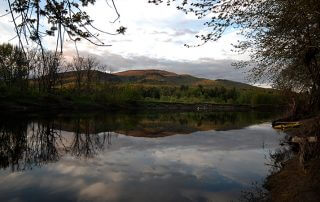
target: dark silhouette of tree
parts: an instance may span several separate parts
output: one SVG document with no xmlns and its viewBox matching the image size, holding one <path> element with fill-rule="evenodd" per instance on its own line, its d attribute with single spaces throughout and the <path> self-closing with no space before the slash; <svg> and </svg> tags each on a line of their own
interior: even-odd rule
<svg viewBox="0 0 320 202">
<path fill-rule="evenodd" d="M 40 53 L 35 50 L 31 50 L 33 51 L 28 51 L 27 54 L 30 58 L 29 62 L 29 66 L 31 66 L 33 79 L 38 86 L 38 90 L 47 92 L 51 93 L 58 83 L 59 79 L 59 75 L 58 74 L 64 69 L 62 61 L 62 56 L 51 51 L 44 51 Z"/>
<path fill-rule="evenodd" d="M 91 88 L 94 81 L 100 81 L 100 79 L 96 77 L 95 73 L 98 73 L 94 70 L 97 70 L 101 68 L 101 66 L 98 60 L 94 57 L 89 56 L 87 57 L 74 57 L 72 61 L 68 63 L 67 67 L 75 76 L 76 89 L 80 89 L 85 85 L 87 89 Z"/>
<path fill-rule="evenodd" d="M 15 86 L 22 88 L 26 87 L 28 83 L 27 80 L 30 72 L 30 68 L 29 64 L 28 59 L 23 53 L 21 49 L 15 46 L 13 46 L 9 44 L 3 44 L 1 45 L 0 46 L 0 82 L 4 83 L 8 88 Z"/>
<path fill-rule="evenodd" d="M 94 74 L 96 69 L 100 68 L 100 65 L 98 61 L 95 57 L 89 56 L 86 58 L 85 59 L 85 63 L 84 67 L 86 79 L 86 83 L 87 89 L 90 89 L 92 86 L 93 81 L 97 79 L 97 78 L 93 77 L 95 76 Z"/>
<path fill-rule="evenodd" d="M 24 44 L 29 44 L 29 40 L 35 42 L 43 51 L 43 38 L 47 36 L 56 36 L 56 52 L 59 48 L 61 53 L 62 52 L 65 35 L 71 40 L 75 42 L 79 41 L 82 39 L 89 41 L 89 42 L 98 46 L 110 46 L 106 44 L 99 38 L 97 33 L 111 35 L 122 34 L 126 31 L 125 27 L 121 26 L 113 33 L 105 31 L 94 26 L 92 18 L 82 9 L 88 6 L 95 4 L 96 0 L 82 0 L 78 1 L 64 0 L 7 0 L 8 9 L 4 15 L 10 15 L 15 28 L 16 36 L 23 51 L 24 51 Z M 115 22 L 119 19 L 120 15 L 113 0 L 107 0 L 107 2 L 114 10 L 117 16 L 113 22 Z M 47 20 L 49 26 L 41 26 L 42 20 Z"/>
<path fill-rule="evenodd" d="M 71 61 L 68 65 L 68 67 L 69 69 L 74 72 L 75 76 L 75 81 L 77 90 L 82 88 L 83 79 L 84 75 L 85 59 L 82 57 L 73 57 L 72 63 Z"/>
</svg>

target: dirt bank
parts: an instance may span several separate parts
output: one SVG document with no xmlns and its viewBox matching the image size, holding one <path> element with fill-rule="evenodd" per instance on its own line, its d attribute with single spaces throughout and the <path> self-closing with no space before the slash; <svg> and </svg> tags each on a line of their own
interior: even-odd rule
<svg viewBox="0 0 320 202">
<path fill-rule="evenodd" d="M 288 145 L 284 149 L 273 156 L 272 162 L 274 170 L 267 178 L 264 186 L 269 192 L 269 197 L 271 201 L 296 202 L 313 202 L 320 201 L 320 145 L 319 141 L 308 142 L 308 137 L 320 137 L 320 114 L 311 118 L 300 120 L 301 124 L 300 128 L 293 128 L 285 131 L 288 135 Z M 301 142 L 295 143 L 289 142 L 295 137 L 300 138 Z"/>
</svg>

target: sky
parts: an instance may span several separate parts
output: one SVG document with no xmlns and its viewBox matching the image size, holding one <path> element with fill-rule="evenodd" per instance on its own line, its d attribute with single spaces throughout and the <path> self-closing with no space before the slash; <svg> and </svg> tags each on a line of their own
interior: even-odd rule
<svg viewBox="0 0 320 202">
<path fill-rule="evenodd" d="M 148 4 L 148 0 L 116 0 L 115 2 L 121 17 L 116 23 L 110 23 L 116 18 L 116 14 L 105 0 L 97 0 L 95 4 L 84 9 L 91 17 L 94 21 L 94 25 L 99 28 L 110 32 L 114 31 L 120 26 L 127 27 L 127 32 L 123 35 L 112 36 L 100 34 L 100 38 L 111 47 L 97 47 L 82 40 L 77 46 L 80 54 L 84 56 L 91 55 L 96 57 L 103 63 L 107 65 L 109 70 L 115 72 L 133 69 L 160 69 L 182 74 L 190 74 L 194 76 L 211 79 L 226 79 L 248 83 L 246 76 L 245 70 L 236 70 L 231 64 L 236 61 L 248 59 L 248 55 L 241 55 L 233 51 L 232 45 L 242 38 L 237 34 L 237 30 L 229 30 L 218 42 L 210 42 L 202 46 L 194 48 L 186 48 L 183 44 L 196 45 L 200 43 L 194 36 L 206 27 L 203 26 L 204 20 L 199 20 L 193 15 L 187 15 L 182 12 L 177 10 L 174 6 Z M 0 24 L 0 42 L 6 42 L 14 36 L 14 30 L 9 16 L 1 17 Z M 66 41 L 64 45 L 64 53 L 67 59 L 77 54 L 74 44 L 70 41 Z M 52 50 L 55 46 L 55 39 L 51 37 L 43 39 L 47 48 Z M 0 15 L 5 12 L 5 1 L 0 1 Z M 17 39 L 9 41 L 12 43 L 17 43 Z M 47 23 L 43 20 L 43 27 Z"/>
</svg>

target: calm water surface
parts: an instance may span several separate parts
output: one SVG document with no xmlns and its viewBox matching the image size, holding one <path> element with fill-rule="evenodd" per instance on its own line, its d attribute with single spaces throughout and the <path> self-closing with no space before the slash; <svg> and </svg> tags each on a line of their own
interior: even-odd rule
<svg viewBox="0 0 320 202">
<path fill-rule="evenodd" d="M 250 189 L 252 182 L 262 182 L 268 173 L 267 157 L 270 152 L 280 147 L 278 142 L 284 136 L 271 128 L 270 121 L 274 116 L 268 113 L 246 112 L 218 112 L 214 113 L 178 113 L 106 114 L 21 116 L 13 115 L 0 117 L 0 201 L 135 201 L 139 202 L 190 201 L 238 201 L 242 190 Z"/>
</svg>

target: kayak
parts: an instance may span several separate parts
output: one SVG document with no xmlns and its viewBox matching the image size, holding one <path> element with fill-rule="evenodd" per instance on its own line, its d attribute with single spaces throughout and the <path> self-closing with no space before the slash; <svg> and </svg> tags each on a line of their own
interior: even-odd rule
<svg viewBox="0 0 320 202">
<path fill-rule="evenodd" d="M 281 129 L 284 130 L 282 129 L 295 128 L 301 126 L 301 123 L 299 122 L 278 122 L 274 124 L 273 128 L 277 129 Z"/>
</svg>

